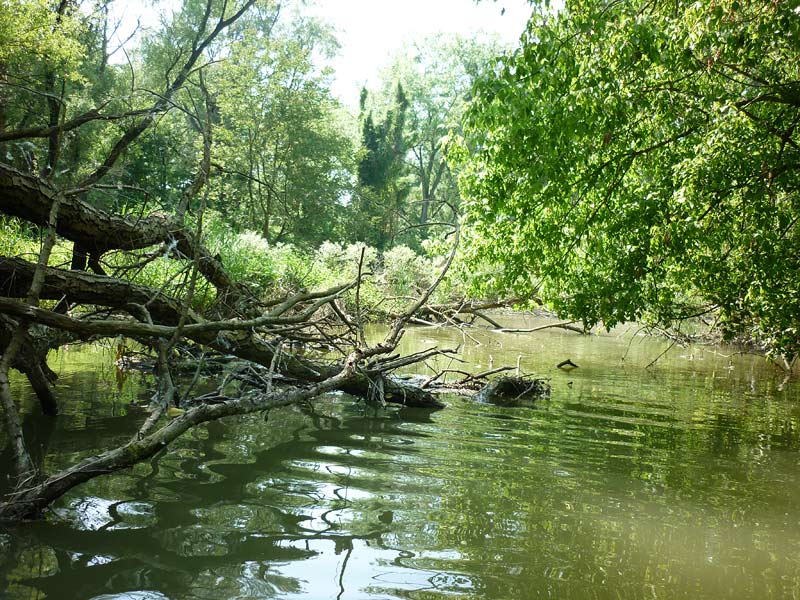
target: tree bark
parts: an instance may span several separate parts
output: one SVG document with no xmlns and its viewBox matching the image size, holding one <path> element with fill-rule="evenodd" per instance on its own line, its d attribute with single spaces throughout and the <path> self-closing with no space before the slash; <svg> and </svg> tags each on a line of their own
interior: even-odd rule
<svg viewBox="0 0 800 600">
<path fill-rule="evenodd" d="M 159 290 L 131 283 L 125 280 L 74 270 L 63 270 L 47 266 L 40 298 L 58 301 L 67 295 L 72 303 L 96 305 L 130 312 L 132 303 L 146 308 L 155 324 L 175 325 L 180 317 L 181 305 L 177 300 L 166 295 Z M 0 256 L 0 295 L 12 298 L 23 298 L 30 286 L 36 265 L 19 258 L 9 258 Z"/>
<path fill-rule="evenodd" d="M 157 213 L 138 219 L 113 214 L 94 207 L 74 195 L 68 195 L 63 198 L 56 230 L 58 235 L 77 244 L 81 252 L 97 260 L 105 253 L 111 250 L 136 250 L 167 243 L 173 250 L 190 259 L 197 258 L 200 272 L 216 288 L 224 301 L 233 301 L 240 303 L 247 296 L 242 287 L 235 285 L 219 260 L 210 254 L 207 249 L 196 243 L 195 236 L 176 218 L 165 214 Z M 23 173 L 7 165 L 0 163 L 0 212 L 23 219 L 40 226 L 44 226 L 52 203 L 58 192 L 40 178 Z"/>
</svg>

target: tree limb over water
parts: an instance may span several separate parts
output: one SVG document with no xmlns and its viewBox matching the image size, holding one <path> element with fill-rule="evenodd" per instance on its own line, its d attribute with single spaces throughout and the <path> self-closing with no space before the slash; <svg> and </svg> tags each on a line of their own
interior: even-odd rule
<svg viewBox="0 0 800 600">
<path fill-rule="evenodd" d="M 0 310 L 8 337 L 26 357 L 23 363 L 12 362 L 19 352 L 10 353 L 7 341 L 4 359 L 8 366 L 43 364 L 43 350 L 31 342 L 27 333 L 30 324 L 51 329 L 54 346 L 58 340 L 114 338 L 123 335 L 154 346 L 168 339 L 248 360 L 269 370 L 262 387 L 246 395 L 244 386 L 231 395 L 217 394 L 215 403 L 184 401 L 174 390 L 168 360 L 159 361 L 158 379 L 171 382 L 158 388 L 171 390 L 169 404 L 187 411 L 171 422 L 151 427 L 151 431 L 125 445 L 82 462 L 49 477 L 38 471 L 30 460 L 19 426 L 19 418 L 7 393 L 5 404 L 8 431 L 18 442 L 15 447 L 19 465 L 16 491 L 0 508 L 0 519 L 11 520 L 36 516 L 48 504 L 74 486 L 99 475 L 122 469 L 152 456 L 190 428 L 204 422 L 236 414 L 246 414 L 310 400 L 329 390 L 341 389 L 382 403 L 386 401 L 415 406 L 442 407 L 430 392 L 387 376 L 393 370 L 432 356 L 433 351 L 404 359 L 392 355 L 403 333 L 403 326 L 430 294 L 432 288 L 396 320 L 385 340 L 373 346 L 365 346 L 350 323 L 341 320 L 342 309 L 324 311 L 338 300 L 344 292 L 360 284 L 358 280 L 319 292 L 303 292 L 274 300 L 267 309 L 238 317 L 208 319 L 187 312 L 181 302 L 152 289 L 108 276 L 43 266 L 45 259 L 37 266 L 20 259 L 4 258 L 0 260 L 0 270 L 5 274 L 2 293 L 14 296 L 32 295 L 29 291 L 37 286 L 47 299 L 69 294 L 73 301 L 73 314 L 63 314 L 10 298 L 0 298 Z M 323 340 L 339 348 L 351 348 L 340 360 L 312 360 L 286 349 L 292 340 Z M 24 368 L 38 392 L 46 379 L 40 369 Z M 293 381 L 292 387 L 273 385 L 273 379 L 279 375 Z M 39 398 L 54 413 L 52 392 Z M 78 302 L 90 304 L 95 310 L 91 313 L 79 310 Z"/>
</svg>

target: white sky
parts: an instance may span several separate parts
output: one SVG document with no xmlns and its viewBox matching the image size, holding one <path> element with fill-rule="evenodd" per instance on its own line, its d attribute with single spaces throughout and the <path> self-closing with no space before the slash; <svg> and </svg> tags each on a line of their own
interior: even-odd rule
<svg viewBox="0 0 800 600">
<path fill-rule="evenodd" d="M 333 93 L 348 105 L 357 106 L 360 90 L 365 84 L 376 85 L 379 71 L 388 64 L 391 56 L 407 42 L 440 32 L 466 35 L 480 31 L 497 33 L 501 40 L 510 45 L 515 45 L 524 29 L 532 10 L 527 0 L 483 0 L 479 3 L 471 0 L 317 0 L 311 11 L 334 25 L 341 46 L 340 55 L 331 65 L 336 71 L 336 78 L 332 86 Z"/>
<path fill-rule="evenodd" d="M 319 16 L 334 26 L 341 47 L 340 54 L 331 64 L 336 72 L 331 92 L 347 105 L 356 108 L 360 89 L 365 85 L 377 85 L 378 72 L 389 63 L 391 57 L 403 44 L 438 32 L 468 34 L 480 31 L 497 34 L 504 43 L 515 45 L 524 29 L 532 10 L 528 0 L 392 0 L 314 0 L 303 9 Z M 180 4 L 180 0 L 128 0 L 112 4 L 115 15 L 123 20 L 123 25 L 118 33 L 123 39 L 131 32 L 138 18 L 145 27 L 153 27 L 157 22 L 159 11 L 169 11 Z M 123 62 L 125 57 L 120 53 L 111 60 Z"/>
</svg>

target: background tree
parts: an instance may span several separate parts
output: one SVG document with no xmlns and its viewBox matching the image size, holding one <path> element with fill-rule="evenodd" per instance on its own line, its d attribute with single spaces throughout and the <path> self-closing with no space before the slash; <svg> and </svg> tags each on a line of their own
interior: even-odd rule
<svg viewBox="0 0 800 600">
<path fill-rule="evenodd" d="M 407 167 L 412 180 L 408 212 L 413 215 L 412 222 L 424 226 L 416 230 L 421 237 L 428 235 L 425 226 L 430 219 L 453 220 L 453 209 L 461 203 L 455 177 L 447 162 L 446 155 L 449 139 L 461 132 L 461 121 L 466 104 L 470 98 L 473 83 L 482 71 L 492 66 L 495 58 L 503 52 L 496 38 L 465 37 L 439 34 L 421 40 L 405 47 L 395 55 L 391 64 L 382 74 L 382 96 L 387 97 L 392 86 L 400 82 L 408 99 L 406 123 Z"/>
<path fill-rule="evenodd" d="M 318 54 L 329 54 L 335 51 L 336 43 L 328 29 L 316 21 L 297 17 L 286 23 L 274 23 L 254 16 L 240 24 L 241 43 L 214 74 L 220 89 L 218 100 L 224 116 L 218 136 L 215 164 L 219 171 L 214 205 L 235 228 L 257 231 L 269 242 L 298 242 L 316 246 L 324 240 L 339 237 L 343 210 L 341 199 L 350 188 L 352 142 L 343 131 L 340 106 L 330 95 L 328 87 L 329 74 L 319 71 L 314 62 Z"/>
<path fill-rule="evenodd" d="M 471 259 L 492 261 L 498 279 L 507 287 L 528 295 L 540 291 L 561 313 L 610 326 L 630 318 L 665 324 L 711 311 L 728 334 L 751 334 L 770 350 L 794 357 L 800 349 L 800 296 L 798 292 L 800 150 L 797 127 L 800 122 L 800 19 L 793 3 L 726 0 L 710 3 L 612 3 L 576 0 L 555 14 L 543 12 L 533 15 L 520 48 L 478 84 L 467 118 L 466 137 L 460 149 Z"/>
<path fill-rule="evenodd" d="M 427 224 L 430 220 L 452 222 L 456 219 L 460 199 L 455 174 L 445 158 L 449 139 L 460 132 L 460 123 L 474 81 L 483 69 L 491 67 L 501 48 L 496 39 L 465 38 L 442 34 L 423 39 L 400 50 L 380 76 L 380 84 L 374 91 L 363 90 L 359 119 L 361 134 L 358 168 L 359 189 L 352 207 L 355 237 L 383 248 L 399 244 L 409 245 L 419 251 L 420 241 L 429 235 Z"/>
<path fill-rule="evenodd" d="M 58 174 L 60 156 L 71 151 L 80 152 L 80 144 L 73 136 L 61 134 L 72 130 L 74 116 L 80 115 L 84 122 L 92 118 L 84 112 L 93 99 L 86 93 L 88 78 L 96 81 L 103 80 L 102 88 L 110 85 L 107 72 L 98 72 L 92 58 L 99 58 L 99 50 L 103 47 L 97 27 L 92 27 L 92 17 L 80 12 L 75 2 L 19 2 L 4 3 L 0 10 L 0 91 L 0 142 L 4 147 L 4 161 L 27 170 L 38 170 L 50 178 Z"/>
</svg>

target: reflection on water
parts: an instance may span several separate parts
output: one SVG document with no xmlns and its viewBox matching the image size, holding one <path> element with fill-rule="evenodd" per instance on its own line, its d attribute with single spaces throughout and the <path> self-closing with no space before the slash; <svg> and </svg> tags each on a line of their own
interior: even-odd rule
<svg viewBox="0 0 800 600">
<path fill-rule="evenodd" d="M 551 377 L 552 397 L 533 408 L 498 408 L 451 396 L 445 411 L 366 411 L 346 395 L 330 395 L 311 412 L 294 409 L 273 412 L 268 423 L 259 418 L 234 418 L 190 432 L 169 452 L 124 473 L 91 481 L 62 500 L 47 520 L 0 530 L 0 598 L 149 600 L 197 598 L 498 598 L 800 598 L 800 407 L 796 385 L 783 386 L 781 378 L 760 358 L 700 349 L 675 349 L 649 369 L 644 368 L 667 344 L 628 333 L 587 338 L 559 331 L 504 335 L 470 332 L 473 341 L 452 330 L 414 329 L 404 339 L 404 352 L 432 345 L 454 347 L 464 342 L 463 355 L 475 371 L 519 361 L 523 370 Z M 27 431 L 33 432 L 39 459 L 53 469 L 126 438 L 144 413 L 136 406 L 148 397 L 146 378 L 130 377 L 119 386 L 106 353 L 73 352 L 54 361 L 62 366 L 61 396 L 68 397 L 65 414 L 48 423 L 25 397 Z M 569 357 L 581 368 L 564 374 L 553 366 Z"/>
</svg>

